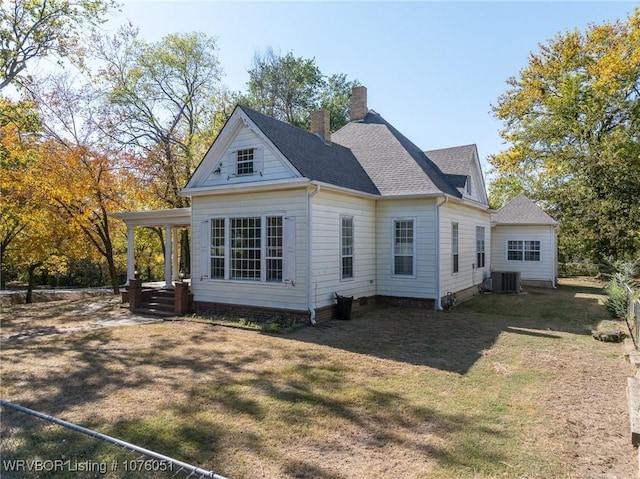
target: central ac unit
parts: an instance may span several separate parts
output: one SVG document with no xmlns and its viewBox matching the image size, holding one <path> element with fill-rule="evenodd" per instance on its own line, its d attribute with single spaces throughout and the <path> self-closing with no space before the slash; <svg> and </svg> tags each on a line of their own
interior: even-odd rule
<svg viewBox="0 0 640 479">
<path fill-rule="evenodd" d="M 495 271 L 491 273 L 492 291 L 498 293 L 518 293 L 521 291 L 520 284 L 520 272 L 509 272 Z"/>
</svg>

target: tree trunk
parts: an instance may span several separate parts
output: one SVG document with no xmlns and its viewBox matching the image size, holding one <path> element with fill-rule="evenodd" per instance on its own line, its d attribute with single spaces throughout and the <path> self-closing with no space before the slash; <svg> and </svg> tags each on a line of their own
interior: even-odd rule
<svg viewBox="0 0 640 479">
<path fill-rule="evenodd" d="M 119 284 L 119 280 L 116 266 L 112 254 L 107 257 L 108 268 L 114 295 L 120 294 Z"/>
<path fill-rule="evenodd" d="M 32 304 L 33 300 L 33 291 L 35 280 L 35 271 L 38 266 L 37 264 L 29 265 L 28 272 L 28 285 L 25 302 L 27 304 Z"/>
</svg>

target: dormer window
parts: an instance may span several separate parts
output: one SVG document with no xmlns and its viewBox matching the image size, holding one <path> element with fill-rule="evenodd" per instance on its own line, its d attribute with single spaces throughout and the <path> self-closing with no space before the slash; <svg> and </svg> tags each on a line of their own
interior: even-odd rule
<svg viewBox="0 0 640 479">
<path fill-rule="evenodd" d="M 471 195 L 472 193 L 472 187 L 471 176 L 467 176 L 465 187 L 466 187 L 466 193 L 467 195 Z"/>
<path fill-rule="evenodd" d="M 237 150 L 237 169 L 236 171 L 237 175 L 248 175 L 254 173 L 254 148 L 250 149 Z"/>
</svg>

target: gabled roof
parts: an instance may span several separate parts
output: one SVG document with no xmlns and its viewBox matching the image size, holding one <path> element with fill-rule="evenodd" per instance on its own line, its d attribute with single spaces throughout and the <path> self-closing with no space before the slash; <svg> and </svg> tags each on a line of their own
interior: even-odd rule
<svg viewBox="0 0 640 479">
<path fill-rule="evenodd" d="M 448 183 L 462 193 L 466 185 L 467 179 L 471 175 L 474 161 L 474 153 L 476 150 L 476 145 L 466 145 L 454 147 L 425 151 L 425 155 L 437 165 L 443 173 Z"/>
<path fill-rule="evenodd" d="M 461 175 L 468 176 L 472 166 L 474 155 L 476 148 L 475 144 L 425 151 L 425 154 L 446 174 Z"/>
<path fill-rule="evenodd" d="M 499 225 L 544 225 L 555 226 L 559 224 L 531 200 L 521 193 L 492 214 L 492 223 Z"/>
<path fill-rule="evenodd" d="M 379 190 L 350 150 L 342 145 L 334 143 L 328 145 L 317 135 L 260 113 L 245 106 L 238 106 L 263 133 L 301 175 L 309 179 L 372 194 L 379 194 Z"/>
<path fill-rule="evenodd" d="M 463 195 L 448 181 L 445 175 L 435 163 L 420 149 L 374 111 L 369 111 L 362 120 L 351 122 L 333 134 L 332 141 L 343 145 L 351 150 L 382 195 L 386 196 L 424 194 L 447 194 L 459 198 Z"/>
<path fill-rule="evenodd" d="M 478 155 L 478 147 L 473 143 L 472 145 L 455 146 L 451 148 L 441 148 L 437 150 L 430 150 L 424 152 L 441 170 L 449 184 L 458 190 L 461 194 L 464 192 L 468 178 L 473 177 Z M 484 178 L 480 169 L 478 173 L 484 189 Z M 486 202 L 486 196 L 483 190 L 482 195 Z"/>
</svg>

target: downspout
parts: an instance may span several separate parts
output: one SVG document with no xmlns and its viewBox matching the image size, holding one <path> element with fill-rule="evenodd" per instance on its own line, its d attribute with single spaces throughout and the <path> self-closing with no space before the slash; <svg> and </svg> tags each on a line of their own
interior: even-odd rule
<svg viewBox="0 0 640 479">
<path fill-rule="evenodd" d="M 446 195 L 441 203 L 437 203 L 436 208 L 436 294 L 435 309 L 438 311 L 442 311 L 443 309 L 441 302 L 442 295 L 441 288 L 441 268 L 440 245 L 441 241 L 440 236 L 440 207 L 448 202 L 448 198 Z"/>
<path fill-rule="evenodd" d="M 553 246 L 552 248 L 554 261 L 553 259 L 553 270 L 552 285 L 553 289 L 557 289 L 558 265 L 558 253 L 557 236 L 557 232 L 558 226 L 551 226 L 551 241 Z"/>
<path fill-rule="evenodd" d="M 320 191 L 320 185 L 316 184 L 315 186 L 315 190 L 308 194 L 307 215 L 308 213 L 307 222 L 307 282 L 308 284 L 307 299 L 308 308 L 310 313 L 310 321 L 312 325 L 316 326 L 315 313 L 315 309 L 313 289 L 313 276 L 312 251 L 313 247 L 312 240 L 312 198 Z"/>
</svg>

